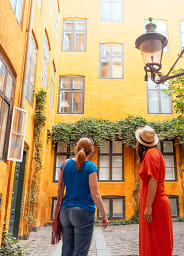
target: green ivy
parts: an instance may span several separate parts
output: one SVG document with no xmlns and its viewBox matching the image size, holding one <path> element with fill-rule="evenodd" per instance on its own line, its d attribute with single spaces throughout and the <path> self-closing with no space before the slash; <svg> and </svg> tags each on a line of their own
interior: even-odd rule
<svg viewBox="0 0 184 256">
<path fill-rule="evenodd" d="M 40 169 L 43 167 L 42 162 L 41 156 L 42 148 L 41 138 L 41 134 L 45 125 L 46 119 L 45 109 L 47 96 L 47 91 L 43 89 L 39 89 L 36 94 L 36 103 L 34 117 L 34 127 L 33 131 L 34 143 L 34 155 L 32 163 L 33 173 L 29 186 L 28 191 L 26 202 L 25 211 L 25 222 L 28 226 L 28 232 L 30 231 L 31 227 L 35 222 L 35 216 L 36 206 L 38 199 L 39 187 L 40 187 L 39 183 Z"/>
<path fill-rule="evenodd" d="M 20 246 L 19 245 L 17 240 L 12 235 L 8 234 L 8 230 L 6 228 L 6 223 L 4 223 L 2 235 L 2 239 L 0 251 L 0 255 L 5 256 L 11 255 L 16 256 L 22 256 L 23 254 L 23 248 Z"/>
<path fill-rule="evenodd" d="M 76 142 L 80 137 L 84 136 L 91 137 L 99 147 L 104 140 L 122 140 L 127 146 L 131 146 L 135 149 L 135 130 L 140 127 L 147 125 L 149 125 L 153 127 L 158 135 L 160 140 L 169 139 L 176 139 L 179 144 L 184 144 L 184 118 L 180 116 L 171 120 L 162 122 L 151 122 L 147 121 L 141 116 L 128 116 L 126 119 L 114 122 L 106 120 L 87 118 L 83 118 L 78 121 L 74 123 L 67 123 L 61 122 L 53 126 L 52 131 L 52 139 L 53 143 L 57 143 L 59 141 L 63 141 L 69 144 L 72 142 Z"/>
</svg>

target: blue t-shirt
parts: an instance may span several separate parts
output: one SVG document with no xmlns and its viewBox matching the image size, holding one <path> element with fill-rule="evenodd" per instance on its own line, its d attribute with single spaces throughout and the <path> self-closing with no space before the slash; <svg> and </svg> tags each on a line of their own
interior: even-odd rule
<svg viewBox="0 0 184 256">
<path fill-rule="evenodd" d="M 98 172 L 96 165 L 91 161 L 86 160 L 83 165 L 81 170 L 79 171 L 77 170 L 75 165 L 76 163 L 74 159 L 69 159 L 66 163 L 64 169 L 63 175 L 65 184 L 66 184 L 66 189 L 65 198 L 62 205 L 62 208 L 67 207 L 79 207 L 89 211 L 95 212 L 95 205 L 92 198 L 90 193 L 89 182 L 89 175 L 94 172 Z M 61 170 L 63 165 L 63 163 L 60 167 Z"/>
</svg>

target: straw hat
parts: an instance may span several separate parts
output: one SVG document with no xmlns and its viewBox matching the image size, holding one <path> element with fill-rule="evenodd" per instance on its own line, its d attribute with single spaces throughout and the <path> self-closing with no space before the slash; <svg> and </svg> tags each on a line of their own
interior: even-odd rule
<svg viewBox="0 0 184 256">
<path fill-rule="evenodd" d="M 147 147 L 151 147 L 156 145 L 157 143 L 158 145 L 159 140 L 157 135 L 156 134 L 154 129 L 149 126 L 145 126 L 145 127 L 138 128 L 135 133 L 135 136 L 138 142 L 143 145 Z"/>
</svg>

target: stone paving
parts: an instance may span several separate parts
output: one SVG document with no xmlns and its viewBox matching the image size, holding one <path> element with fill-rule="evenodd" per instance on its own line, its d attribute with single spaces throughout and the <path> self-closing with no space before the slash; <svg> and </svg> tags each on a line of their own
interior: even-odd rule
<svg viewBox="0 0 184 256">
<path fill-rule="evenodd" d="M 111 256 L 138 256 L 138 225 L 127 225 L 111 226 L 104 230 L 96 227 L 93 237 L 92 243 L 89 252 L 88 256 L 107 256 L 107 253 L 101 251 L 96 248 L 95 233 L 96 235 L 99 230 L 103 230 L 103 235 L 105 239 L 106 245 L 109 251 Z M 20 245 L 24 247 L 25 256 L 61 256 L 60 249 L 61 245 L 51 245 L 50 242 L 51 231 L 51 227 L 43 227 L 37 232 L 32 232 L 30 235 L 29 240 L 24 240 L 20 241 Z M 174 236 L 174 250 L 173 255 L 184 256 L 184 223 L 180 222 L 173 222 Z"/>
</svg>

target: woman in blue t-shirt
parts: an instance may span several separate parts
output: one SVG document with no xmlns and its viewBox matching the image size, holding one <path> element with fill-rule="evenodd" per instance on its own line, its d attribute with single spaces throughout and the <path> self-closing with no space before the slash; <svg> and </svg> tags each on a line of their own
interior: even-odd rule
<svg viewBox="0 0 184 256">
<path fill-rule="evenodd" d="M 88 138 L 81 138 L 78 142 L 76 148 L 76 154 L 75 158 L 69 159 L 66 163 L 64 167 L 63 174 L 60 170 L 59 178 L 58 191 L 58 196 L 61 192 L 61 184 L 63 178 L 66 185 L 66 191 L 65 196 L 60 214 L 60 220 L 62 227 L 62 238 L 63 242 L 62 251 L 62 256 L 87 256 L 89 248 L 91 243 L 94 225 L 95 213 L 95 203 L 102 216 L 102 227 L 106 228 L 109 222 L 106 213 L 105 209 L 103 205 L 102 199 L 98 189 L 97 173 L 98 171 L 96 165 L 92 161 L 86 160 L 90 157 L 94 150 L 94 148 L 92 140 Z M 62 170 L 63 163 L 60 168 Z"/>
</svg>

